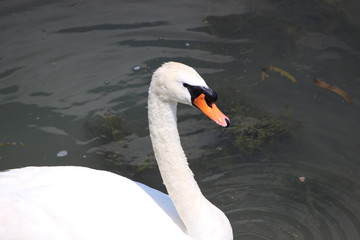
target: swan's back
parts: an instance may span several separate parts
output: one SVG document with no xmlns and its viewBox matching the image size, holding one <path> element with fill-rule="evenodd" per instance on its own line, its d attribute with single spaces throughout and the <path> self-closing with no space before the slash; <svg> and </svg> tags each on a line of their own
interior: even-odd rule
<svg viewBox="0 0 360 240">
<path fill-rule="evenodd" d="M 140 239 L 188 239 L 182 230 L 182 223 L 169 197 L 158 191 L 136 182 L 112 173 L 81 167 L 28 167 L 0 173 L 0 239 L 4 240 L 13 239 L 41 240 L 62 239 Z"/>
</svg>

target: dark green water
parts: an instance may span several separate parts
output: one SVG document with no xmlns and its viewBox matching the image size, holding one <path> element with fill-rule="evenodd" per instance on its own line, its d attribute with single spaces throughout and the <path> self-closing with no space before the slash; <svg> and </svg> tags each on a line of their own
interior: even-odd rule
<svg viewBox="0 0 360 240">
<path fill-rule="evenodd" d="M 233 226 L 235 239 L 248 240 L 351 240 L 360 239 L 360 185 L 358 179 L 360 168 L 360 104 L 360 54 L 360 3 L 356 1 L 328 0 L 212 1 L 16 1 L 0 1 L 0 170 L 32 165 L 80 165 L 116 172 L 164 191 L 154 160 L 148 135 L 146 109 L 147 91 L 152 72 L 165 61 L 179 61 L 194 67 L 219 94 L 218 105 L 233 121 L 231 129 L 221 129 L 190 107 L 179 107 L 179 128 L 184 148 L 196 177 L 205 195 L 228 215 Z M 347 103 L 341 96 L 313 84 L 314 77 L 345 90 L 352 98 L 352 104 Z M 259 137 L 237 145 L 239 130 L 255 123 L 261 123 L 262 128 L 254 128 Z M 261 68 L 275 66 L 288 72 L 297 79 L 296 83 L 274 71 L 267 71 L 268 78 L 260 82 Z M 68 153 L 63 157 L 56 156 L 63 149 Z"/>
</svg>

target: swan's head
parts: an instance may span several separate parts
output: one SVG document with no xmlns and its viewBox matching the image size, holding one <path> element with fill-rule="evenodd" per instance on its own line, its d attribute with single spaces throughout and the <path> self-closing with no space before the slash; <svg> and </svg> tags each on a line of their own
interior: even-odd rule
<svg viewBox="0 0 360 240">
<path fill-rule="evenodd" d="M 217 95 L 215 91 L 209 87 L 200 75 L 192 68 L 183 64 L 175 62 L 168 62 L 164 64 L 154 72 L 152 79 L 150 91 L 153 91 L 162 101 L 173 102 L 178 102 L 194 106 L 201 110 L 205 115 L 218 124 L 224 127 L 228 127 L 230 123 L 229 118 L 224 115 L 217 107 L 215 103 L 217 99 Z"/>
</svg>

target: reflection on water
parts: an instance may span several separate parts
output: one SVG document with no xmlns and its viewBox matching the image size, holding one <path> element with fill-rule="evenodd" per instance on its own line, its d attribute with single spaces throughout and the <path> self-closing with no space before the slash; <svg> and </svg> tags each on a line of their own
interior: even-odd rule
<svg viewBox="0 0 360 240">
<path fill-rule="evenodd" d="M 31 165 L 80 165 L 117 172 L 164 191 L 154 160 L 147 128 L 146 104 L 147 90 L 151 74 L 162 62 L 171 60 L 183 62 L 196 68 L 219 94 L 219 107 L 231 116 L 233 126 L 228 130 L 219 129 L 192 108 L 179 106 L 179 126 L 183 144 L 200 185 L 208 198 L 226 212 L 232 223 L 236 239 L 302 239 L 351 240 L 360 238 L 360 185 L 358 181 L 360 144 L 358 140 L 360 112 L 359 107 L 360 25 L 358 1 L 326 0 L 293 1 L 281 0 L 182 2 L 159 1 L 154 2 L 110 1 L 106 4 L 72 1 L 66 3 L 43 1 L 17 1 L 0 2 L 0 170 Z M 259 113 L 276 118 L 285 108 L 291 109 L 291 118 L 300 125 L 284 138 L 272 141 L 246 155 L 234 142 L 233 130 L 252 119 L 262 119 Z M 315 77 L 346 91 L 353 98 L 353 103 L 348 105 L 340 96 L 312 84 Z M 295 84 L 279 74 L 270 74 L 261 82 L 261 69 L 270 66 L 276 66 L 288 72 L 298 80 Z M 60 159 L 56 154 L 65 150 L 69 153 Z"/>
</svg>

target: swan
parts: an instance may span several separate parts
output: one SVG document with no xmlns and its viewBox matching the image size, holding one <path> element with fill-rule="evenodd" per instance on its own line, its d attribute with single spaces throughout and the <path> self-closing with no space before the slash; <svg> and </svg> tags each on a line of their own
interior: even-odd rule
<svg viewBox="0 0 360 240">
<path fill-rule="evenodd" d="M 181 63 L 166 62 L 153 73 L 148 94 L 148 114 L 150 135 L 155 155 L 162 178 L 169 196 L 143 184 L 109 172 L 82 167 L 72 166 L 44 167 L 27 167 L 0 172 L 0 240 L 62 240 L 66 239 L 93 240 L 119 240 L 160 239 L 226 240 L 233 239 L 231 224 L 225 214 L 206 199 L 194 178 L 181 145 L 177 127 L 177 119 L 176 115 L 177 103 L 182 103 L 196 107 L 219 125 L 227 127 L 231 121 L 217 107 L 214 103 L 217 99 L 216 92 L 210 88 L 194 69 Z"/>
</svg>

